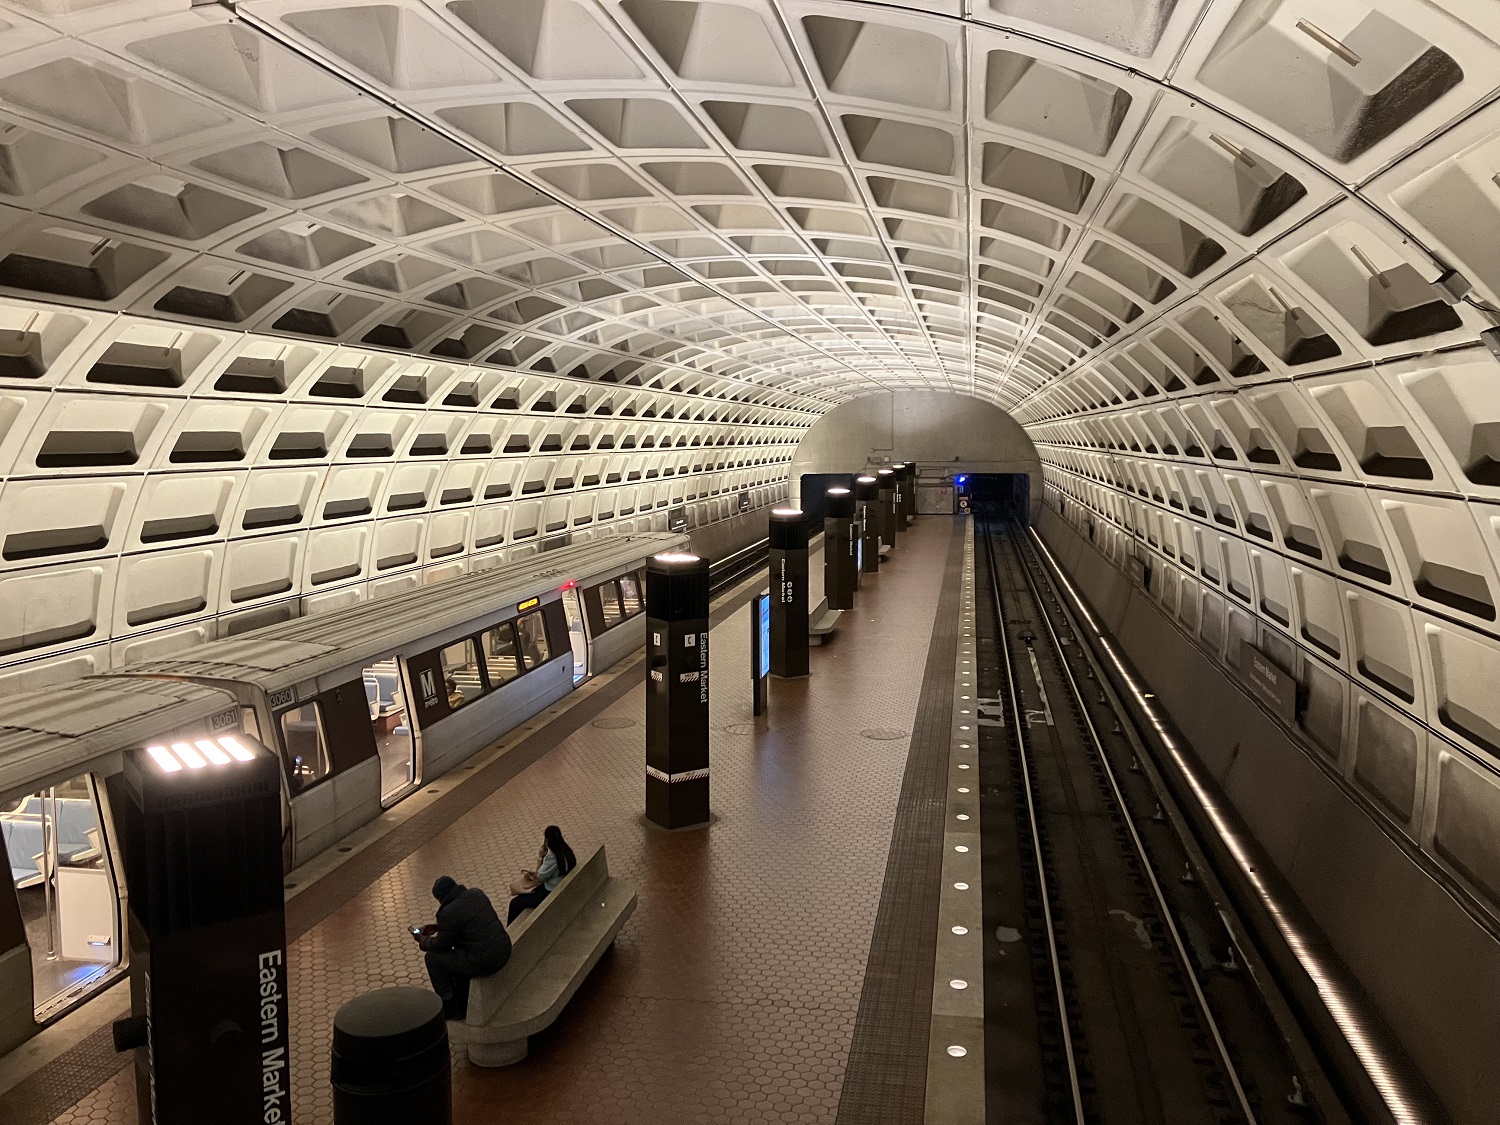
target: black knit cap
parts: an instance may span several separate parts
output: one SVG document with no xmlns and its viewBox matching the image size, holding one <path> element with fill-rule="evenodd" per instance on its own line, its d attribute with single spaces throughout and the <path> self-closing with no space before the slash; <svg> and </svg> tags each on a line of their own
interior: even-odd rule
<svg viewBox="0 0 1500 1125">
<path fill-rule="evenodd" d="M 432 892 L 434 898 L 441 902 L 454 890 L 459 886 L 456 880 L 446 874 L 438 878 L 433 885 Z"/>
</svg>

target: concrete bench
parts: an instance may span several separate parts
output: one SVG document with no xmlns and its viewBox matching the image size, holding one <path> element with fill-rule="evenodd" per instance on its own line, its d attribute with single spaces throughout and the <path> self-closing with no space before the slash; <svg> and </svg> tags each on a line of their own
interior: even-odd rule
<svg viewBox="0 0 1500 1125">
<path fill-rule="evenodd" d="M 826 596 L 809 616 L 809 645 L 823 645 L 830 638 L 843 611 L 829 608 Z"/>
<path fill-rule="evenodd" d="M 513 954 L 501 971 L 471 981 L 465 1035 L 469 1059 L 475 1066 L 500 1067 L 516 1063 L 527 1057 L 528 1037 L 552 1024 L 619 932 L 638 904 L 635 890 L 609 875 L 605 850 L 601 845 L 585 860 L 579 863 L 535 909 L 526 912 L 510 929 Z"/>
</svg>

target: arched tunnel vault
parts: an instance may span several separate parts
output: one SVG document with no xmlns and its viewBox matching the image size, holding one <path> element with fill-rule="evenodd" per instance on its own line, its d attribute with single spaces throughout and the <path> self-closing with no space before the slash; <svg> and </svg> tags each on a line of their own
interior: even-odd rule
<svg viewBox="0 0 1500 1125">
<path fill-rule="evenodd" d="M 1252 636 L 1305 687 L 1295 735 L 1318 771 L 1484 928 L 1500 916 L 1500 507 L 1500 370 L 1480 342 L 1500 306 L 1500 30 L 1492 0 L 1100 0 L 1087 4 L 984 0 L 959 15 L 841 0 L 280 0 L 192 6 L 184 0 L 6 0 L 0 68 L 0 689 L 122 665 L 282 614 L 305 613 L 486 565 L 548 539 L 650 526 L 681 504 L 700 525 L 784 495 L 795 448 L 819 417 L 861 396 L 964 394 L 1011 414 L 1039 451 L 1048 538 L 1103 575 L 1150 567 L 1144 604 L 1228 682 L 1237 638 Z M 1388 1014 L 1423 994 L 1411 974 L 1375 990 Z M 1420 1042 L 1412 1048 L 1447 1092 L 1462 1083 Z M 1442 975 L 1435 928 L 1422 971 Z"/>
<path fill-rule="evenodd" d="M 1029 479 L 1033 519 L 1040 514 L 1042 499 L 1042 465 L 1032 441 L 1023 428 L 1001 408 L 966 395 L 943 392 L 905 390 L 863 395 L 847 401 L 827 412 L 810 427 L 793 453 L 788 489 L 798 497 L 802 474 L 849 473 L 876 462 L 903 461 L 956 473 L 1026 473 Z"/>
</svg>

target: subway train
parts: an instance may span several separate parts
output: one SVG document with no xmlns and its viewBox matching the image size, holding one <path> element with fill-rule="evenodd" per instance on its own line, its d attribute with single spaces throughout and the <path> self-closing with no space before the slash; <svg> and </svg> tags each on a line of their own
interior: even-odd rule
<svg viewBox="0 0 1500 1125">
<path fill-rule="evenodd" d="M 652 555 L 688 547 L 685 534 L 657 533 L 605 537 L 504 563 L 490 569 L 312 617 L 298 618 L 198 646 L 171 658 L 0 700 L 0 852 L 8 859 L 16 894 L 0 894 L 0 1054 L 112 982 L 126 966 L 122 865 L 111 806 L 123 799 L 118 789 L 125 751 L 152 747 L 191 768 L 257 741 L 279 755 L 282 769 L 283 862 L 288 871 L 330 847 L 422 785 L 438 777 L 644 644 L 644 566 Z"/>
</svg>

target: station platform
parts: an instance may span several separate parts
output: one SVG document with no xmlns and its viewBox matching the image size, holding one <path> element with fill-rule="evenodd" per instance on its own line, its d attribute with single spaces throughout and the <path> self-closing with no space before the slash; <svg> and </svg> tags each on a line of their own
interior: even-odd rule
<svg viewBox="0 0 1500 1125">
<path fill-rule="evenodd" d="M 921 1121 L 926 1093 L 944 811 L 964 563 L 965 520 L 926 516 L 915 521 L 879 574 L 866 576 L 854 610 L 843 614 L 835 641 L 813 650 L 811 678 L 771 682 L 769 715 L 752 717 L 748 597 L 765 584 L 763 573 L 719 597 L 711 631 L 712 824 L 672 834 L 643 822 L 644 698 L 640 655 L 600 677 L 287 879 L 294 1120 L 303 1125 L 332 1122 L 329 1051 L 333 1015 L 346 1000 L 378 986 L 427 986 L 422 960 L 406 928 L 432 919 L 432 881 L 444 873 L 488 892 L 502 913 L 509 883 L 533 860 L 544 825 L 558 823 L 579 855 L 606 844 L 611 871 L 638 888 L 638 911 L 557 1022 L 532 1040 L 529 1058 L 501 1071 L 475 1068 L 455 1048 L 455 1121 L 465 1124 L 501 1120 L 609 1123 Z M 0 1093 L 0 1119 L 11 1125 L 135 1125 L 134 1079 L 126 1057 L 111 1053 L 104 1013 L 124 1005 L 122 985 L 95 1002 L 93 1030 L 76 1025 L 65 1049 L 54 1035 L 35 1048 L 53 1055 Z M 821 597 L 822 566 L 813 559 L 811 602 Z"/>
</svg>

